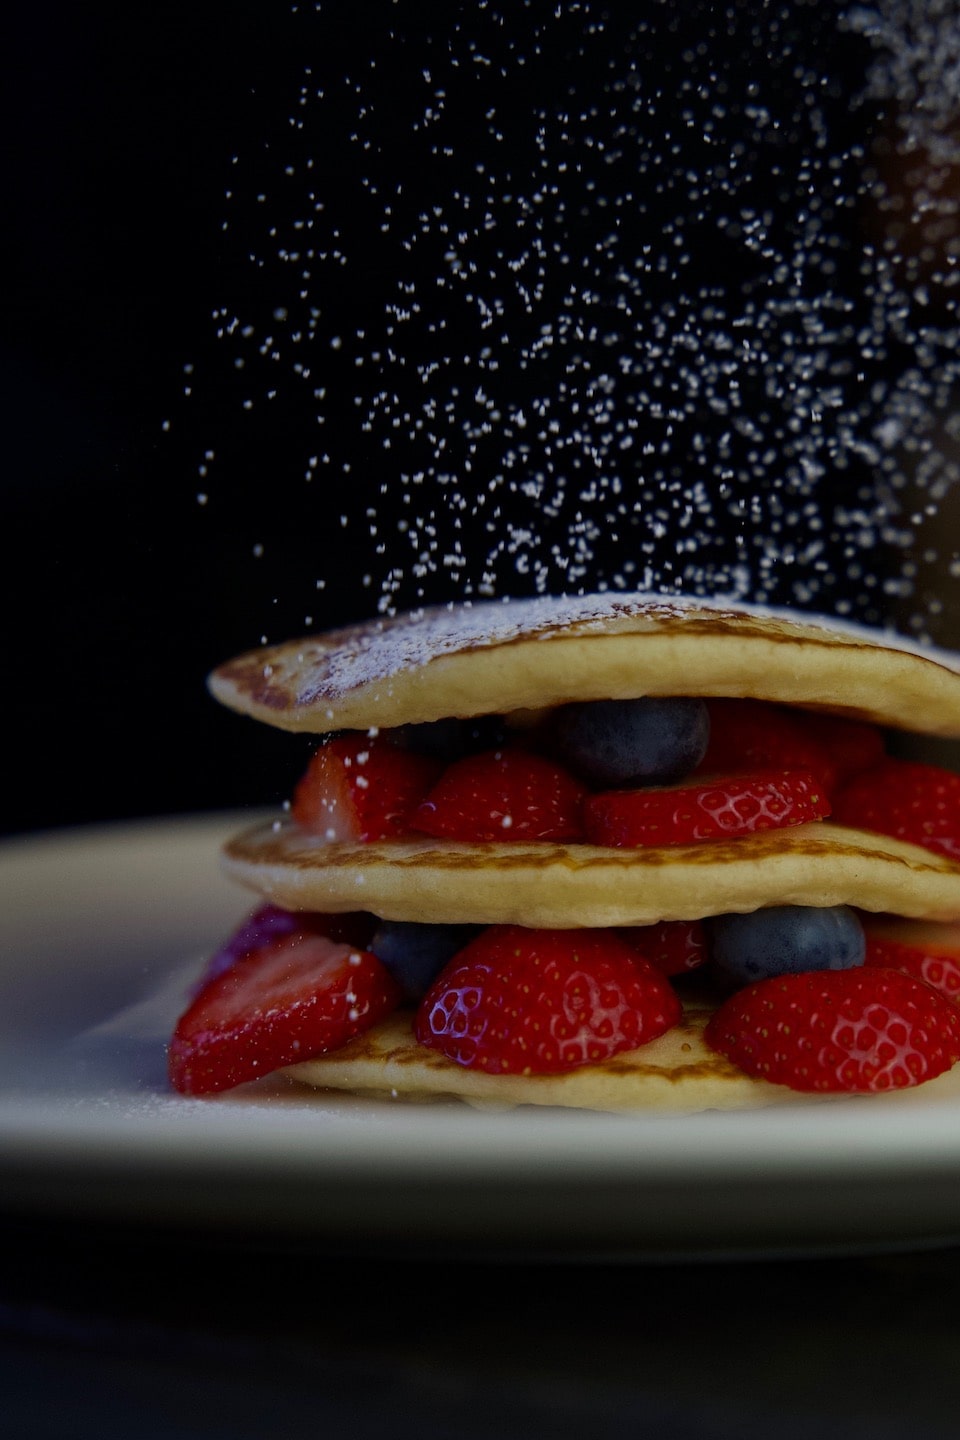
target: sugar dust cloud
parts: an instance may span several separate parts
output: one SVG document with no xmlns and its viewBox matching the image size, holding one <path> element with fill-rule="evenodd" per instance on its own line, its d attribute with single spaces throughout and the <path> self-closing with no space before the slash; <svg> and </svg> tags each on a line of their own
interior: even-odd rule
<svg viewBox="0 0 960 1440">
<path fill-rule="evenodd" d="M 224 242 L 248 266 L 249 285 L 213 308 L 221 363 L 202 383 L 228 395 L 237 426 L 246 412 L 280 411 L 275 484 L 304 490 L 320 536 L 316 573 L 289 576 L 307 611 L 337 565 L 337 533 L 363 538 L 369 613 L 475 598 L 640 589 L 729 596 L 817 610 L 936 637 L 958 605 L 957 500 L 960 448 L 957 288 L 960 247 L 960 20 L 949 3 L 881 0 L 876 5 L 651 3 L 614 15 L 602 4 L 479 3 L 426 7 L 418 0 L 366 5 L 358 17 L 334 1 L 291 10 L 302 39 L 303 71 L 290 75 L 290 104 L 261 143 L 233 156 L 224 208 Z M 198 496 L 212 504 L 231 482 L 213 434 L 198 461 Z M 252 543 L 270 545 L 268 505 Z"/>
</svg>

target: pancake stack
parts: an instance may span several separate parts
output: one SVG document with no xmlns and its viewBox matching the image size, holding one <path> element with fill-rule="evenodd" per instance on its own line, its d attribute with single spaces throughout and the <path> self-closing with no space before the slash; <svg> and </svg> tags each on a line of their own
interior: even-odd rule
<svg viewBox="0 0 960 1440">
<path fill-rule="evenodd" d="M 209 679 L 213 696 L 238 712 L 290 732 L 378 734 L 451 718 L 501 717 L 519 732 L 543 725 L 555 708 L 583 701 L 674 696 L 756 700 L 933 736 L 960 737 L 960 670 L 955 657 L 929 652 L 871 631 L 757 608 L 644 595 L 598 596 L 430 609 L 258 650 L 219 667 Z M 334 840 L 306 831 L 290 815 L 237 835 L 224 850 L 226 873 L 267 901 L 286 910 L 344 914 L 362 911 L 388 921 L 568 929 L 633 927 L 790 905 L 839 907 L 942 924 L 960 920 L 960 861 L 920 845 L 829 819 L 694 843 L 617 848 L 574 841 L 458 841 L 413 834 L 366 842 Z M 706 1044 L 702 1034 L 717 997 L 693 987 L 685 991 L 683 1019 L 659 1038 L 603 1062 L 552 1075 L 493 1074 L 463 1066 L 415 1040 L 411 1011 L 402 1008 L 336 1050 L 285 1068 L 294 1079 L 318 1087 L 409 1098 L 456 1096 L 474 1103 L 558 1105 L 610 1110 L 735 1108 L 797 1099 L 793 1091 L 751 1076 Z"/>
</svg>

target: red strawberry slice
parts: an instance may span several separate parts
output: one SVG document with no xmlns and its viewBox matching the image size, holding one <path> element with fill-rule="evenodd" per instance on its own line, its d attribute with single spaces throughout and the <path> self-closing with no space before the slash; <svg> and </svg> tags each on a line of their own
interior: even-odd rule
<svg viewBox="0 0 960 1440">
<path fill-rule="evenodd" d="M 557 841 L 578 839 L 582 833 L 580 814 L 585 788 L 556 763 L 521 749 L 510 748 L 467 757 L 449 766 L 410 819 L 413 828 L 429 835 L 467 842 L 526 840 Z"/>
<path fill-rule="evenodd" d="M 704 925 L 699 921 L 665 921 L 654 924 L 620 929 L 617 933 L 634 952 L 655 966 L 663 974 L 673 976 L 698 968 L 709 959 Z"/>
<path fill-rule="evenodd" d="M 836 768 L 830 756 L 819 742 L 805 727 L 803 719 L 796 713 L 769 702 L 745 699 L 713 699 L 708 702 L 710 718 L 710 738 L 707 750 L 697 772 L 709 775 L 719 773 L 799 769 L 815 774 L 829 790 L 836 776 Z"/>
<path fill-rule="evenodd" d="M 870 723 L 819 712 L 793 713 L 812 741 L 816 742 L 828 756 L 835 771 L 837 783 L 843 783 L 852 776 L 876 765 L 884 758 L 885 744 L 883 733 L 879 727 Z"/>
<path fill-rule="evenodd" d="M 887 757 L 879 764 L 848 782 L 839 792 L 835 801 L 833 818 L 838 823 L 895 837 L 960 861 L 960 774 L 931 765 Z"/>
<path fill-rule="evenodd" d="M 791 826 L 823 818 L 831 812 L 823 784 L 808 772 L 797 770 L 695 778 L 675 787 L 605 792 L 589 797 L 583 805 L 584 827 L 589 843 L 618 847 L 675 845 L 750 834 L 764 830 Z"/>
<path fill-rule="evenodd" d="M 331 841 L 366 842 L 399 837 L 409 832 L 409 817 L 442 769 L 438 760 L 397 747 L 388 738 L 351 735 L 329 740 L 318 749 L 296 788 L 292 804 L 292 815 L 300 826 Z"/>
<path fill-rule="evenodd" d="M 729 996 L 707 1023 L 706 1041 L 748 1074 L 802 1091 L 843 1092 L 872 1092 L 913 1086 L 948 1070 L 960 1057 L 960 1009 L 922 982 L 895 970 L 855 968 L 846 970 L 806 972 L 761 981 Z"/>
<path fill-rule="evenodd" d="M 840 781 L 880 761 L 885 750 L 881 730 L 870 724 L 818 712 L 799 712 L 768 702 L 745 699 L 713 699 L 708 702 L 711 728 L 708 749 L 698 771 L 706 774 L 738 771 L 802 769 L 818 776 L 829 794 Z"/>
<path fill-rule="evenodd" d="M 667 978 L 629 949 L 611 930 L 552 931 L 508 926 L 486 929 L 443 970 L 421 1002 L 415 1021 L 416 1038 L 461 1065 L 497 1074 L 550 1074 L 604 1061 L 622 1051 L 641 1046 L 671 1028 L 680 1019 L 681 1005 Z"/>
<path fill-rule="evenodd" d="M 196 1095 L 218 1092 L 263 1076 L 281 1067 L 339 1047 L 390 1013 L 401 1002 L 400 988 L 374 955 L 319 935 L 302 931 L 279 938 L 248 954 L 203 988 L 179 1021 L 169 1048 L 168 1065 L 171 1083 L 180 1093 Z"/>
<path fill-rule="evenodd" d="M 865 965 L 896 969 L 933 987 L 948 999 L 960 1004 L 960 924 L 944 924 L 895 918 L 879 920 L 871 918 L 865 920 L 866 948 Z"/>
<path fill-rule="evenodd" d="M 232 967 L 242 957 L 269 944 L 273 940 L 302 930 L 362 948 L 372 937 L 377 922 L 373 917 L 363 912 L 328 914 L 316 912 L 292 912 L 269 903 L 257 908 L 233 933 L 221 948 L 209 959 L 196 989 L 195 994 L 208 982 Z"/>
</svg>

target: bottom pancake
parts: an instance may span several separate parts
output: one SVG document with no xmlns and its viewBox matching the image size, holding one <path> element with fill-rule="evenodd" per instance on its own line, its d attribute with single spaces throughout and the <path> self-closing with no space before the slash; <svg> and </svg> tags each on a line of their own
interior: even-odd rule
<svg viewBox="0 0 960 1440">
<path fill-rule="evenodd" d="M 412 1011 L 399 1011 L 336 1051 L 286 1068 L 284 1073 L 301 1083 L 363 1095 L 413 1100 L 456 1098 L 475 1105 L 512 1107 L 525 1104 L 605 1111 L 692 1113 L 709 1109 L 730 1110 L 830 1098 L 801 1094 L 786 1087 L 751 1078 L 707 1045 L 702 1034 L 713 1008 L 703 1003 L 689 1004 L 680 1023 L 654 1041 L 604 1062 L 553 1075 L 495 1075 L 463 1067 L 415 1041 Z"/>
</svg>

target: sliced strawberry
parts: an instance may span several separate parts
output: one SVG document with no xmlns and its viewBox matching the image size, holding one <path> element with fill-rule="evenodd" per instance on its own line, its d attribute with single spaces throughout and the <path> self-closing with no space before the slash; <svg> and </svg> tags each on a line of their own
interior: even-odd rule
<svg viewBox="0 0 960 1440">
<path fill-rule="evenodd" d="M 816 742 L 829 757 L 836 775 L 836 783 L 841 784 L 853 776 L 879 763 L 884 757 L 885 743 L 883 734 L 879 727 L 870 723 L 819 712 L 793 712 L 812 740 Z"/>
<path fill-rule="evenodd" d="M 587 798 L 583 807 L 585 834 L 591 844 L 619 847 L 672 845 L 744 835 L 773 828 L 791 826 L 822 818 L 831 812 L 822 783 L 808 772 L 797 770 L 694 778 L 676 787 L 606 792 Z"/>
<path fill-rule="evenodd" d="M 823 746 L 808 731 L 798 713 L 769 702 L 746 699 L 713 699 L 708 702 L 710 718 L 710 741 L 699 771 L 704 774 L 797 769 L 812 773 L 829 789 L 836 776 L 835 766 Z"/>
<path fill-rule="evenodd" d="M 817 712 L 801 712 L 768 702 L 745 699 L 713 699 L 708 702 L 711 729 L 708 750 L 698 770 L 706 774 L 750 770 L 805 770 L 817 776 L 830 794 L 839 781 L 877 762 L 883 755 L 884 743 L 880 729 L 869 724 Z"/>
<path fill-rule="evenodd" d="M 279 938 L 243 956 L 231 968 L 207 984 L 180 1019 L 169 1048 L 168 1063 L 171 1085 L 184 1094 L 205 1094 L 221 1091 L 268 1074 L 280 1067 L 337 1048 L 384 1017 L 400 1003 L 401 990 L 374 955 L 319 935 L 301 931 Z"/>
<path fill-rule="evenodd" d="M 895 837 L 960 861 L 960 774 L 928 764 L 887 757 L 875 766 L 852 779 L 839 792 L 835 801 L 833 818 L 838 823 Z"/>
<path fill-rule="evenodd" d="M 681 1005 L 667 978 L 636 955 L 611 930 L 550 931 L 508 926 L 487 929 L 444 969 L 420 1003 L 415 1024 L 417 1039 L 462 1065 L 498 1074 L 550 1074 L 604 1061 L 622 1051 L 647 1043 L 673 1026 L 680 1019 Z"/>
<path fill-rule="evenodd" d="M 960 924 L 945 924 L 896 918 L 878 919 L 864 919 L 866 939 L 866 966 L 897 969 L 933 987 L 948 999 L 960 1004 Z"/>
<path fill-rule="evenodd" d="M 617 933 L 634 952 L 655 966 L 663 975 L 672 976 L 698 968 L 709 959 L 704 924 L 700 921 L 665 921 L 654 924 L 620 929 Z"/>
<path fill-rule="evenodd" d="M 914 1086 L 949 1069 L 960 1057 L 960 1010 L 924 983 L 894 970 L 857 968 L 848 970 L 807 972 L 764 980 L 732 994 L 711 1017 L 706 1029 L 707 1042 L 748 1074 L 802 1091 L 843 1092 L 871 1092 Z"/>
<path fill-rule="evenodd" d="M 508 748 L 467 757 L 449 766 L 410 819 L 413 828 L 427 834 L 457 841 L 478 842 L 521 840 L 573 840 L 582 834 L 580 811 L 585 788 L 556 763 L 521 749 Z"/>
<path fill-rule="evenodd" d="M 443 767 L 436 759 L 399 748 L 384 736 L 370 737 L 355 734 L 326 741 L 315 753 L 293 796 L 292 815 L 300 826 L 331 841 L 364 842 L 395 838 L 409 833 L 409 815 L 419 803 Z"/>
<path fill-rule="evenodd" d="M 272 940 L 301 931 L 317 934 L 363 949 L 372 936 L 377 922 L 374 917 L 363 912 L 352 912 L 338 915 L 315 912 L 292 912 L 268 903 L 259 907 L 236 929 L 223 946 L 208 960 L 195 993 L 211 980 L 230 968 L 242 957 L 269 944 Z"/>
</svg>

